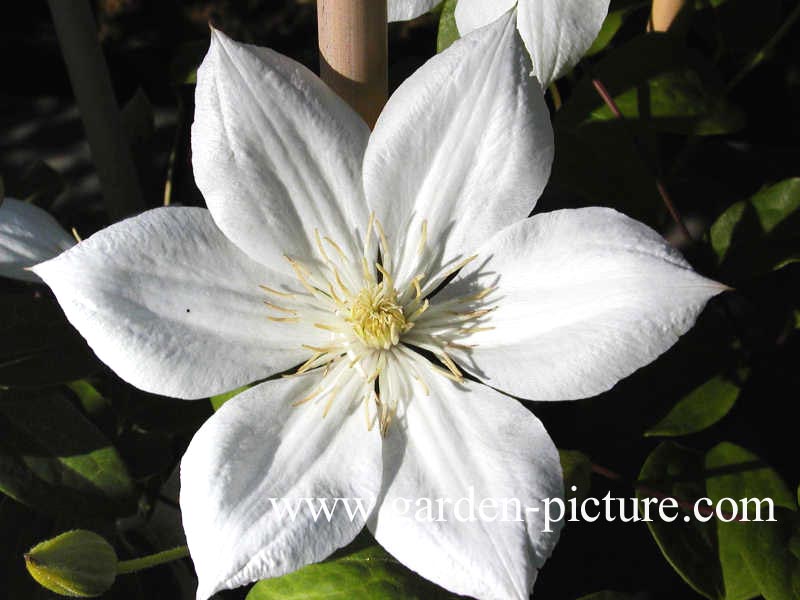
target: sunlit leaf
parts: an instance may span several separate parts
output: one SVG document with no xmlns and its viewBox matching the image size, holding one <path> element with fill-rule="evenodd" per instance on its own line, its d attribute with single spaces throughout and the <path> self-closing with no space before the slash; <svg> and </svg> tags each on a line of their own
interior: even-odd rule
<svg viewBox="0 0 800 600">
<path fill-rule="evenodd" d="M 124 514 L 132 510 L 135 505 L 136 489 L 126 467 L 116 450 L 105 436 L 58 390 L 51 389 L 25 393 L 5 391 L 0 407 L 0 490 L 21 502 L 50 514 Z"/>
<path fill-rule="evenodd" d="M 701 522 L 689 513 L 671 523 L 656 520 L 648 525 L 664 555 L 677 572 L 696 590 L 708 598 L 724 600 L 745 600 L 761 595 L 768 600 L 786 600 L 793 597 L 794 576 L 800 572 L 800 565 L 791 550 L 790 540 L 800 533 L 796 499 L 777 473 L 752 453 L 730 443 L 719 444 L 705 455 L 671 443 L 662 443 L 648 458 L 640 474 L 641 498 L 653 490 L 682 501 L 688 512 L 701 497 L 711 500 L 700 505 L 707 511 L 717 510 L 715 514 L 703 514 L 709 521 Z M 769 499 L 774 503 L 776 522 L 768 522 L 769 504 L 753 501 Z M 748 520 L 743 520 L 744 511 L 743 502 L 747 502 Z"/>
<path fill-rule="evenodd" d="M 443 599 L 455 597 L 421 578 L 404 567 L 379 546 L 373 546 L 350 553 L 347 553 L 318 564 L 310 565 L 286 576 L 261 581 L 254 586 L 247 596 L 247 600 L 326 600 L 337 598 L 352 600 L 412 600 Z"/>
<path fill-rule="evenodd" d="M 649 6 L 649 2 L 638 0 L 627 0 L 623 2 L 613 3 L 597 37 L 588 51 L 585 56 L 591 56 L 605 49 L 622 26 L 627 16 L 632 12 L 645 6 Z"/>
<path fill-rule="evenodd" d="M 437 40 L 437 52 L 442 52 L 454 42 L 459 39 L 460 35 L 457 26 L 454 11 L 458 0 L 446 0 L 443 4 L 442 11 L 439 20 Z"/>
<path fill-rule="evenodd" d="M 716 376 L 695 389 L 677 403 L 662 420 L 643 434 L 647 436 L 663 436 L 667 437 L 687 435 L 701 431 L 713 425 L 727 415 L 734 405 L 739 395 L 740 390 L 739 386 L 722 376 Z"/>
<path fill-rule="evenodd" d="M 686 521 L 680 516 L 673 522 L 669 523 L 660 520 L 657 513 L 647 525 L 664 556 L 680 576 L 697 592 L 710 599 L 743 600 L 751 598 L 757 594 L 757 590 L 741 564 L 738 572 L 734 572 L 732 578 L 723 575 L 723 569 L 719 558 L 714 523 L 701 523 L 693 519 Z M 670 442 L 665 442 L 658 446 L 646 459 L 639 476 L 639 483 L 665 495 L 677 498 L 697 499 L 706 495 L 703 480 L 703 454 Z M 640 499 L 650 497 L 649 493 L 640 490 L 637 495 Z"/>
<path fill-rule="evenodd" d="M 765 188 L 749 199 L 732 204 L 713 224 L 710 231 L 711 243 L 718 260 L 726 273 L 739 279 L 759 274 L 787 264 L 800 258 L 800 178 L 792 178 Z"/>
<path fill-rule="evenodd" d="M 730 522 L 716 521 L 722 560 L 727 556 L 738 555 L 736 562 L 742 561 L 766 600 L 791 600 L 796 597 L 793 591 L 793 573 L 800 565 L 797 558 L 791 553 L 789 541 L 798 530 L 797 505 L 793 494 L 778 474 L 752 453 L 731 443 L 721 443 L 706 454 L 705 465 L 708 471 L 707 488 L 709 498 L 716 503 L 725 498 L 733 500 L 738 504 L 737 514 L 731 513 L 729 519 L 737 515 L 738 519 Z M 742 499 L 770 500 L 774 503 L 777 522 L 767 522 L 768 508 L 761 504 L 761 522 L 754 521 L 757 502 L 748 504 L 748 521 L 744 521 Z M 733 506 L 726 502 L 720 507 L 733 511 Z"/>
<path fill-rule="evenodd" d="M 670 35 L 650 33 L 636 38 L 611 52 L 593 68 L 591 75 L 580 81 L 569 101 L 558 113 L 559 124 L 573 126 L 592 121 L 607 121 L 615 118 L 595 90 L 591 80 L 595 78 L 603 83 L 632 127 L 660 131 L 697 135 L 712 135 L 734 132 L 743 126 L 742 113 L 733 107 L 724 99 L 722 82 L 709 63 L 700 55 L 688 49 Z"/>
<path fill-rule="evenodd" d="M 110 401 L 106 398 L 87 380 L 76 380 L 67 384 L 67 386 L 77 397 L 83 408 L 88 414 L 93 415 L 100 413 L 106 410 L 110 407 Z"/>
</svg>

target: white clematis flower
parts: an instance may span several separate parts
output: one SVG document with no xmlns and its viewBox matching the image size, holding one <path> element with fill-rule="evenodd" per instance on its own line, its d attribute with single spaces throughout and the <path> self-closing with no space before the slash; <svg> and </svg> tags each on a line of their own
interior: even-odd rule
<svg viewBox="0 0 800 600">
<path fill-rule="evenodd" d="M 62 228 L 60 224 L 46 211 L 32 204 L 11 198 L 0 199 L 0 276 L 30 282 L 42 282 L 29 268 L 41 262 L 54 257 L 75 245 L 75 239 Z"/>
<path fill-rule="evenodd" d="M 217 31 L 198 74 L 193 142 L 194 172 L 209 208 L 161 208 L 112 226 L 36 270 L 53 289 L 71 322 L 82 332 L 99 357 L 130 383 L 149 391 L 184 398 L 206 397 L 293 368 L 294 375 L 260 383 L 227 403 L 199 430 L 183 458 L 181 504 L 189 547 L 199 576 L 198 599 L 204 600 L 218 590 L 288 573 L 344 547 L 367 523 L 378 542 L 408 567 L 451 591 L 480 598 L 527 598 L 540 568 L 553 549 L 559 532 L 544 533 L 542 512 L 524 512 L 520 521 L 460 521 L 446 502 L 444 521 L 419 521 L 402 507 L 419 499 L 516 498 L 524 508 L 564 493 L 558 453 L 540 422 L 519 403 L 494 388 L 537 400 L 577 398 L 599 393 L 665 351 L 692 324 L 709 298 L 724 288 L 700 276 L 652 230 L 608 208 L 559 211 L 526 219 L 547 181 L 554 151 L 549 115 L 511 14 L 458 42 L 412 75 L 391 98 L 371 135 L 364 122 L 310 71 L 273 51 L 235 42 Z M 281 510 L 280 499 L 361 498 L 365 512 L 334 510 L 330 521 L 302 509 L 292 518 Z"/>
<path fill-rule="evenodd" d="M 589 49 L 596 38 L 608 13 L 610 0 L 458 0 L 455 10 L 456 25 L 462 36 L 495 21 L 512 9 L 516 15 L 517 26 L 532 59 L 533 73 L 545 89 L 554 81 L 572 69 Z M 432 9 L 438 2 L 434 0 L 389 0 L 389 21 L 399 21 L 412 19 Z"/>
<path fill-rule="evenodd" d="M 389 22 L 405 21 L 414 19 L 432 10 L 436 5 L 440 4 L 442 0 L 388 0 L 388 18 Z"/>
<path fill-rule="evenodd" d="M 515 10 L 518 30 L 530 54 L 533 64 L 533 72 L 545 89 L 554 81 L 572 69 L 589 49 L 596 38 L 608 13 L 610 0 L 458 0 L 455 11 L 456 24 L 461 35 L 465 35 L 492 22 L 516 6 Z"/>
</svg>

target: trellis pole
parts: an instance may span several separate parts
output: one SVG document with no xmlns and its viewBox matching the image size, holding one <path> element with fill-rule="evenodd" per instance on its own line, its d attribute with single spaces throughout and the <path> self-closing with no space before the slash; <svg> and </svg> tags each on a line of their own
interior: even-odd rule
<svg viewBox="0 0 800 600">
<path fill-rule="evenodd" d="M 321 78 L 362 116 L 371 128 L 374 124 L 387 99 L 388 83 L 387 4 L 385 0 L 317 0 Z"/>
</svg>

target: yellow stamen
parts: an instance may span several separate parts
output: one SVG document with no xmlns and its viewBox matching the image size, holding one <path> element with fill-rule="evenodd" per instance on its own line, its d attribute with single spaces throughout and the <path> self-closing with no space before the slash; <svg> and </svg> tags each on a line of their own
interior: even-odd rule
<svg viewBox="0 0 800 600">
<path fill-rule="evenodd" d="M 322 390 L 321 386 L 317 386 L 317 388 L 308 395 L 301 399 L 291 404 L 292 407 L 296 407 L 306 403 L 315 398 L 320 394 Z"/>
<path fill-rule="evenodd" d="M 271 294 L 277 295 L 283 297 L 287 297 L 287 298 L 296 296 L 295 294 L 286 292 L 282 292 L 266 286 L 264 285 L 257 286 L 264 291 Z"/>
<path fill-rule="evenodd" d="M 428 299 L 426 298 L 423 302 L 421 306 L 409 317 L 409 321 L 414 321 L 420 316 L 429 308 L 430 304 Z"/>
<path fill-rule="evenodd" d="M 328 237 L 324 237 L 324 240 L 332 246 L 339 256 L 342 262 L 348 263 L 349 261 L 340 246 L 334 241 Z"/>
<path fill-rule="evenodd" d="M 312 368 L 312 367 L 317 360 L 325 355 L 325 353 L 319 352 L 315 352 L 306 362 L 297 369 L 296 373 L 300 374 L 305 372 Z"/>
<path fill-rule="evenodd" d="M 296 315 L 297 311 L 290 309 L 285 308 L 277 305 L 268 301 L 264 300 L 263 303 L 267 306 L 277 311 L 289 314 Z"/>
<path fill-rule="evenodd" d="M 390 273 L 384 268 L 382 264 L 376 263 L 375 265 L 377 269 L 383 277 L 383 281 L 382 282 L 385 286 L 390 288 L 393 287 L 393 280 Z"/>
<path fill-rule="evenodd" d="M 379 284 L 371 285 L 361 290 L 351 302 L 349 314 L 346 318 L 359 338 L 369 347 L 377 349 L 387 349 L 399 342 L 399 335 L 406 330 L 407 322 L 397 298 L 395 290 L 387 286 L 384 280 Z"/>
<path fill-rule="evenodd" d="M 390 250 L 386 234 L 379 220 L 374 219 L 374 225 L 379 235 L 381 245 L 382 257 L 383 263 L 387 265 L 391 265 L 390 254 Z"/>
<path fill-rule="evenodd" d="M 326 263 L 330 264 L 330 259 L 325 251 L 324 247 L 322 243 L 321 237 L 318 229 L 315 228 L 314 232 L 315 236 L 315 240 L 320 254 L 323 258 Z"/>
<path fill-rule="evenodd" d="M 438 355 L 441 361 L 445 364 L 450 372 L 454 375 L 459 378 L 463 378 L 463 375 L 451 358 L 446 352 L 442 351 Z"/>
<path fill-rule="evenodd" d="M 420 239 L 417 251 L 418 256 L 422 256 L 425 250 L 427 239 L 427 220 L 423 220 L 421 227 L 421 232 Z"/>
<path fill-rule="evenodd" d="M 340 389 L 340 386 L 336 386 L 330 393 L 330 396 L 326 405 L 323 412 L 323 418 L 327 417 L 327 416 Z"/>
</svg>

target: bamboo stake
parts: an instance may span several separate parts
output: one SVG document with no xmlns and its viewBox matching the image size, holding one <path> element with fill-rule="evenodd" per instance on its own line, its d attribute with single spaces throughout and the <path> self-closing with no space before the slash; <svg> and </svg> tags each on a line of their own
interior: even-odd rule
<svg viewBox="0 0 800 600">
<path fill-rule="evenodd" d="M 317 0 L 321 78 L 362 116 L 371 128 L 374 124 L 387 99 L 388 89 L 387 0 Z"/>
<path fill-rule="evenodd" d="M 685 4 L 685 0 L 653 0 L 650 18 L 648 22 L 647 31 L 665 32 L 668 31 Z"/>
<path fill-rule="evenodd" d="M 119 108 L 112 87 L 107 67 L 98 41 L 96 25 L 88 0 L 48 0 L 57 35 L 89 143 L 91 153 L 100 181 L 109 216 L 116 221 L 144 209 L 143 195 L 127 138 L 123 130 Z"/>
</svg>

